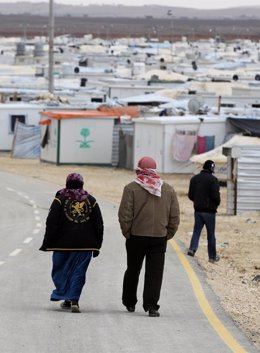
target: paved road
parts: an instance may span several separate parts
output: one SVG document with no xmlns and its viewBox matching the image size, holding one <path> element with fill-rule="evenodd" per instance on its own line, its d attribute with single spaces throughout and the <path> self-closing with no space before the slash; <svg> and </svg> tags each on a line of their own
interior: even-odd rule
<svg viewBox="0 0 260 353">
<path fill-rule="evenodd" d="M 161 318 L 149 318 L 142 308 L 142 304 L 140 299 L 135 313 L 127 313 L 121 302 L 121 290 L 126 261 L 124 243 L 117 220 L 117 207 L 99 200 L 105 223 L 105 234 L 103 250 L 100 256 L 92 261 L 89 268 L 86 285 L 82 294 L 81 304 L 82 314 L 75 314 L 61 311 L 58 304 L 49 301 L 49 295 L 53 288 L 50 276 L 51 266 L 51 254 L 38 251 L 42 239 L 47 212 L 56 190 L 58 186 L 34 179 L 0 172 L 1 211 L 0 216 L 0 281 L 1 285 L 0 298 L 1 305 L 0 322 L 0 353 L 7 353 L 149 353 L 231 353 L 254 353 L 258 352 L 222 310 L 216 298 L 204 280 L 203 275 L 197 267 L 193 259 L 188 259 L 183 255 L 180 244 L 175 241 L 168 245 L 165 272 L 161 298 Z M 141 275 L 139 297 L 141 298 L 142 277 Z"/>
</svg>

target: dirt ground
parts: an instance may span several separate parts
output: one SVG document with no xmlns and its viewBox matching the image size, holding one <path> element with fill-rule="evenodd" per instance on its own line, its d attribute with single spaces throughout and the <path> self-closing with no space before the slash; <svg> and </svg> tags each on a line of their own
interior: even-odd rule
<svg viewBox="0 0 260 353">
<path fill-rule="evenodd" d="M 226 188 L 222 186 L 221 191 L 222 202 L 218 211 L 216 231 L 218 252 L 221 258 L 219 262 L 213 265 L 207 262 L 207 244 L 205 231 L 201 236 L 200 247 L 193 261 L 197 261 L 204 272 L 209 283 L 218 297 L 223 307 L 254 344 L 260 350 L 260 297 L 259 293 L 260 281 L 255 278 L 260 275 L 260 233 L 259 229 L 260 213 L 254 212 L 237 216 L 226 216 Z M 12 159 L 8 153 L 0 153 L 0 170 L 18 174 L 26 175 L 52 182 L 63 188 L 67 174 L 76 171 L 82 174 L 85 180 L 85 189 L 99 199 L 107 200 L 118 206 L 121 198 L 123 187 L 134 178 L 134 172 L 115 168 L 111 168 L 87 166 L 59 166 L 43 163 L 37 160 Z M 162 174 L 161 178 L 171 184 L 177 192 L 181 211 L 181 223 L 175 239 L 179 240 L 188 248 L 193 225 L 193 212 L 192 203 L 188 200 L 187 192 L 190 175 Z"/>
</svg>

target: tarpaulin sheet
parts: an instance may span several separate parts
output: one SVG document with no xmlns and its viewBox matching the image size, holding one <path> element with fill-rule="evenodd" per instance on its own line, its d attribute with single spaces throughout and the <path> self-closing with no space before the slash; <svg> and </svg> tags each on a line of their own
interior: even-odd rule
<svg viewBox="0 0 260 353">
<path fill-rule="evenodd" d="M 236 128 L 238 132 L 242 132 L 247 135 L 255 137 L 260 137 L 260 119 L 240 118 L 227 118 L 227 123 L 229 123 L 232 127 Z"/>
<path fill-rule="evenodd" d="M 40 126 L 35 126 L 27 125 L 17 121 L 15 127 L 12 152 L 12 157 L 17 158 L 29 158 L 27 159 L 39 158 L 40 154 Z"/>
</svg>

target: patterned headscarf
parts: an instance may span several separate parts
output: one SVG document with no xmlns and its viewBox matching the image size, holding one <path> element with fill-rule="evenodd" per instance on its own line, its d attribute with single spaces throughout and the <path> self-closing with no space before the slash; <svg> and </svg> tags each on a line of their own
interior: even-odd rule
<svg viewBox="0 0 260 353">
<path fill-rule="evenodd" d="M 138 168 L 137 166 L 136 173 L 137 175 L 135 181 L 137 183 L 143 188 L 153 195 L 160 197 L 161 197 L 161 189 L 163 182 L 160 177 L 157 173 L 156 168 L 156 162 L 150 157 L 143 157 L 138 163 Z"/>
<path fill-rule="evenodd" d="M 82 176 L 78 173 L 72 173 L 67 176 L 66 181 L 66 188 L 60 189 L 57 193 L 57 195 L 63 195 L 77 201 L 82 201 L 87 198 L 88 194 L 88 192 L 83 189 L 84 181 Z"/>
</svg>

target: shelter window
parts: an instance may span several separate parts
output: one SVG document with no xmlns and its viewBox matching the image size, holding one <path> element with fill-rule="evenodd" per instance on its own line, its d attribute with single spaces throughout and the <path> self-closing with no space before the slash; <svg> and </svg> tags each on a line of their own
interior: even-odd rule
<svg viewBox="0 0 260 353">
<path fill-rule="evenodd" d="M 16 97 L 18 96 L 14 97 L 12 95 L 9 99 L 10 102 L 18 101 L 22 101 L 21 97 Z"/>
<path fill-rule="evenodd" d="M 24 115 L 10 115 L 10 133 L 13 134 L 14 132 L 16 120 L 18 120 L 20 122 L 25 124 L 26 120 L 26 116 Z"/>
<path fill-rule="evenodd" d="M 103 100 L 100 96 L 99 98 L 97 97 L 93 97 L 95 98 L 91 98 L 91 102 L 93 102 L 102 103 L 103 101 Z"/>
</svg>

